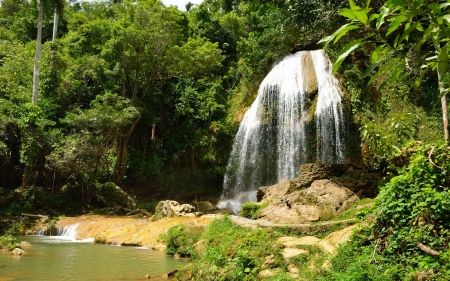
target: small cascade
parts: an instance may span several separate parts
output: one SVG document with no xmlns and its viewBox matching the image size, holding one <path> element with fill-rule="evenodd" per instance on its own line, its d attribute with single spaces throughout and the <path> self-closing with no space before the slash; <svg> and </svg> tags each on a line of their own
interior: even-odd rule
<svg viewBox="0 0 450 281">
<path fill-rule="evenodd" d="M 72 224 L 74 225 L 69 225 L 65 226 L 61 229 L 58 229 L 57 236 L 58 236 L 62 239 L 66 240 L 70 240 L 74 241 L 76 240 L 77 232 L 76 230 L 79 224 Z"/>
<path fill-rule="evenodd" d="M 46 229 L 42 228 L 39 228 L 36 232 L 35 236 L 36 235 L 38 236 L 42 236 L 46 235 Z"/>
<path fill-rule="evenodd" d="M 271 185 L 297 177 L 301 164 L 316 161 L 326 163 L 342 163 L 346 160 L 345 130 L 346 126 L 341 100 L 342 91 L 337 80 L 331 73 L 331 63 L 323 50 L 315 51 L 302 51 L 286 57 L 275 65 L 260 85 L 256 99 L 245 114 L 235 137 L 224 180 L 222 198 L 218 205 L 219 208 L 228 208 L 237 213 L 240 209 L 243 202 L 256 201 L 256 192 L 259 187 Z"/>
</svg>

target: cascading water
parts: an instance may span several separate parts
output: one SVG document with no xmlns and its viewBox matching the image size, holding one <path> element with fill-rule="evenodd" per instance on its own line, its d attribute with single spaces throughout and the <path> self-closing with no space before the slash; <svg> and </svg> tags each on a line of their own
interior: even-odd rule
<svg viewBox="0 0 450 281">
<path fill-rule="evenodd" d="M 239 212 L 243 202 L 256 201 L 256 192 L 259 187 L 270 185 L 297 177 L 299 172 L 300 164 L 316 159 L 320 162 L 329 163 L 342 163 L 345 159 L 345 124 L 341 101 L 342 92 L 339 88 L 339 82 L 331 75 L 331 63 L 322 50 L 315 51 L 304 51 L 288 56 L 273 67 L 260 86 L 257 96 L 250 108 L 245 114 L 235 138 L 224 180 L 224 186 L 222 198 L 217 207 L 232 209 L 235 213 Z M 315 133 L 317 146 L 312 145 Z M 311 109 L 316 107 L 315 114 L 311 114 Z"/>
<path fill-rule="evenodd" d="M 343 163 L 346 159 L 346 136 L 348 135 L 342 102 L 342 98 L 343 94 L 339 82 L 331 73 L 332 65 L 330 61 L 325 55 L 323 51 L 310 52 L 313 58 L 315 71 L 318 79 L 318 97 L 315 114 L 317 142 L 317 161 L 323 163 Z"/>
<path fill-rule="evenodd" d="M 62 239 L 75 241 L 76 240 L 77 232 L 76 230 L 79 224 L 72 224 L 74 225 L 69 225 L 65 226 L 61 229 L 58 229 L 58 235 L 56 235 L 62 238 Z"/>
</svg>

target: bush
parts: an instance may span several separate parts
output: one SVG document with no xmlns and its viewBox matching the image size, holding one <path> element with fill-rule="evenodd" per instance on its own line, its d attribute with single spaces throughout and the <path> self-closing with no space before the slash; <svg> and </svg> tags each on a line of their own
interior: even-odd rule
<svg viewBox="0 0 450 281">
<path fill-rule="evenodd" d="M 188 258 L 197 256 L 197 255 L 194 249 L 194 244 L 200 240 L 199 238 L 201 234 L 203 229 L 195 226 L 182 224 L 173 227 L 169 229 L 167 233 L 161 236 L 161 240 L 163 240 L 167 246 L 166 251 L 167 254 L 172 255 L 178 254 L 182 257 L 186 257 Z"/>
<path fill-rule="evenodd" d="M 239 212 L 239 216 L 244 217 L 250 219 L 258 219 L 262 210 L 268 206 L 269 204 L 268 202 L 262 203 L 257 203 L 247 202 L 243 204 L 242 207 L 241 211 Z"/>
<path fill-rule="evenodd" d="M 3 235 L 5 236 L 0 236 L 0 249 L 5 249 L 12 250 L 16 248 L 20 248 L 20 244 L 17 243 L 16 238 L 11 235 Z"/>
<path fill-rule="evenodd" d="M 407 165 L 398 171 L 398 175 L 394 177 L 384 186 L 376 199 L 373 213 L 376 217 L 372 227 L 367 227 L 357 232 L 350 241 L 340 247 L 337 256 L 332 259 L 332 269 L 325 274 L 324 280 L 416 280 L 420 272 L 433 272 L 428 280 L 447 280 L 450 275 L 450 267 L 448 263 L 450 256 L 449 242 L 450 238 L 450 179 L 448 175 L 450 171 L 450 149 L 445 145 L 421 145 L 413 148 Z M 418 245 L 424 245 L 439 253 L 439 255 L 431 255 L 431 251 L 423 251 Z"/>
<path fill-rule="evenodd" d="M 178 273 L 177 278 L 180 280 L 210 280 L 258 280 L 257 276 L 266 257 L 272 254 L 274 255 L 274 262 L 271 266 L 285 269 L 287 265 L 279 251 L 274 251 L 273 248 L 276 239 L 280 236 L 277 232 L 267 229 L 250 230 L 236 225 L 226 216 L 223 218 L 212 222 L 200 238 L 205 240 L 206 246 L 203 256 L 195 258 L 192 263 Z"/>
</svg>

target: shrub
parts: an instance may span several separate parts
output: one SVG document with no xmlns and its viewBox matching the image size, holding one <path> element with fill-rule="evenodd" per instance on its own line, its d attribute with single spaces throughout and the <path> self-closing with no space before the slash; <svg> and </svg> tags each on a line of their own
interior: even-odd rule
<svg viewBox="0 0 450 281">
<path fill-rule="evenodd" d="M 167 246 L 166 251 L 167 254 L 172 255 L 178 254 L 182 257 L 194 257 L 197 255 L 194 249 L 194 244 L 200 240 L 199 238 L 201 233 L 203 229 L 201 228 L 190 225 L 181 224 L 173 227 L 169 229 L 167 233 L 161 236 L 161 240 L 163 240 Z"/>
<path fill-rule="evenodd" d="M 20 245 L 17 243 L 16 238 L 11 235 L 3 235 L 5 236 L 0 236 L 0 249 L 5 249 L 12 250 L 19 247 L 20 249 Z"/>
</svg>

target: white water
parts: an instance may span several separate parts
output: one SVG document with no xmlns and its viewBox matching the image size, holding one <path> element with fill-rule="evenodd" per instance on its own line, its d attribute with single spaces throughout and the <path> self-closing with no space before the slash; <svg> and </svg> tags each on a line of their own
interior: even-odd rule
<svg viewBox="0 0 450 281">
<path fill-rule="evenodd" d="M 57 235 L 55 236 L 46 236 L 55 241 L 62 240 L 74 242 L 94 242 L 94 238 L 79 239 L 79 240 L 76 239 L 77 235 L 77 230 L 76 230 L 79 225 L 80 224 L 71 224 L 73 225 L 68 225 L 63 227 L 62 229 L 58 229 L 57 231 Z M 45 233 L 43 229 L 40 229 L 37 234 L 39 236 L 45 236 Z"/>
<path fill-rule="evenodd" d="M 343 163 L 346 158 L 346 144 L 345 139 L 347 134 L 346 129 L 347 128 L 342 105 L 342 91 L 339 85 L 339 81 L 331 74 L 332 64 L 329 59 L 325 56 L 323 51 L 317 51 L 311 53 L 313 57 L 314 65 L 318 80 L 319 94 L 315 114 L 316 125 L 318 162 L 327 163 Z"/>
<path fill-rule="evenodd" d="M 323 50 L 310 51 L 318 84 L 318 94 L 315 115 L 315 122 L 308 119 L 313 96 L 306 91 L 308 85 L 303 85 L 303 72 L 312 69 L 302 69 L 301 59 L 308 52 L 300 52 L 286 57 L 273 67 L 260 86 L 256 99 L 244 116 L 234 141 L 224 180 L 222 199 L 218 204 L 218 208 L 229 208 L 238 213 L 243 202 L 256 201 L 256 195 L 250 198 L 244 194 L 256 194 L 258 187 L 271 185 L 297 177 L 299 173 L 300 165 L 312 160 L 314 153 L 317 161 L 325 163 L 342 163 L 345 159 L 345 124 L 341 101 L 342 92 L 339 88 L 339 83 L 331 74 L 331 63 Z M 316 128 L 317 151 L 308 151 L 308 145 L 312 137 L 307 132 Z"/>
</svg>

